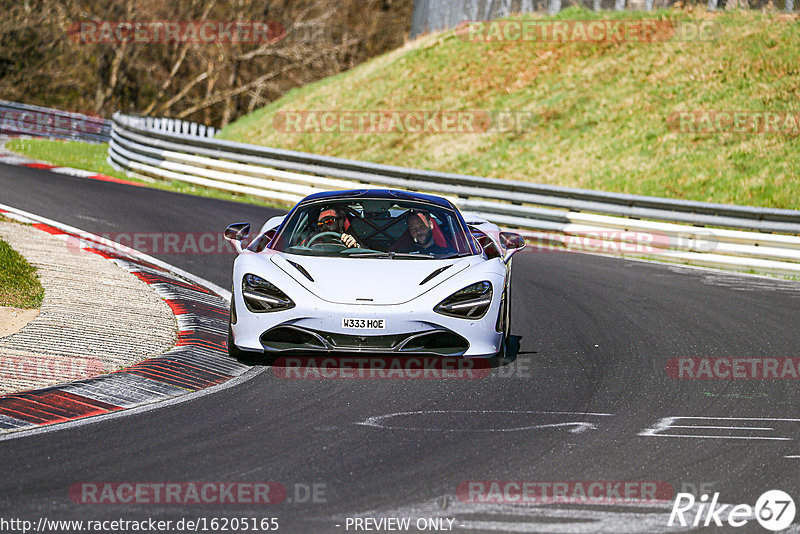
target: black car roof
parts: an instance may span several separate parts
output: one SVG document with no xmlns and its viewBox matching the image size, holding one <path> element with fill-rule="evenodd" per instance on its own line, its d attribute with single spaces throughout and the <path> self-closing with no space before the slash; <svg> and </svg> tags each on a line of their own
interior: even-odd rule
<svg viewBox="0 0 800 534">
<path fill-rule="evenodd" d="M 446 208 L 453 208 L 453 205 L 446 199 L 438 196 L 400 190 L 384 189 L 359 189 L 355 190 L 333 191 L 316 193 L 306 197 L 298 203 L 298 205 L 313 201 L 324 200 L 333 200 L 364 197 L 374 199 L 385 199 L 418 200 L 428 202 Z"/>
</svg>

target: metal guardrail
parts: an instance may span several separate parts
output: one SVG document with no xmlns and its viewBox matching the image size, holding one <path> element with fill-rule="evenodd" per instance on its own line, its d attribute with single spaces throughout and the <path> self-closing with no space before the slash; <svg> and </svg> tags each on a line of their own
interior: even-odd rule
<svg viewBox="0 0 800 534">
<path fill-rule="evenodd" d="M 77 140 L 101 143 L 110 140 L 111 124 L 109 120 L 95 116 L 0 100 L 0 134 L 17 136 L 19 135 Z"/>
<path fill-rule="evenodd" d="M 324 156 L 215 139 L 211 130 L 182 121 L 136 117 L 116 113 L 113 117 L 108 163 L 133 175 L 185 182 L 292 204 L 313 192 L 335 189 L 386 187 L 428 192 L 450 197 L 462 211 L 473 213 L 501 225 L 528 230 L 528 236 L 544 245 L 572 246 L 577 242 L 585 250 L 659 258 L 691 263 L 782 274 L 800 275 L 800 211 L 720 204 L 615 193 L 413 169 Z M 649 249 L 622 245 L 644 239 Z"/>
</svg>

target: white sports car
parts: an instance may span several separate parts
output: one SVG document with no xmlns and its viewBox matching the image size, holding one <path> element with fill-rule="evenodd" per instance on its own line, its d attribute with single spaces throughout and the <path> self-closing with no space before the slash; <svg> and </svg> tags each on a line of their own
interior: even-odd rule
<svg viewBox="0 0 800 534">
<path fill-rule="evenodd" d="M 287 215 L 270 219 L 245 249 L 242 242 L 250 233 L 249 223 L 232 224 L 224 234 L 239 252 L 233 267 L 233 288 L 228 345 L 231 356 L 241 358 L 261 354 L 357 352 L 454 356 L 504 356 L 510 333 L 511 256 L 525 244 L 518 234 L 505 232 L 480 217 L 463 216 L 452 203 L 441 197 L 402 191 L 373 189 L 318 193 L 301 200 Z"/>
</svg>

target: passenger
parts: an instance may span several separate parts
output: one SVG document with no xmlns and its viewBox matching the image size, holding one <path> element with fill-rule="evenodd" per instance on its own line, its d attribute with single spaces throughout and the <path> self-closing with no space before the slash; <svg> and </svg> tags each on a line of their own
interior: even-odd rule
<svg viewBox="0 0 800 534">
<path fill-rule="evenodd" d="M 411 252 L 423 252 L 433 254 L 444 254 L 452 252 L 448 247 L 441 246 L 437 244 L 434 238 L 434 227 L 436 223 L 428 212 L 424 211 L 411 211 L 407 216 L 407 221 L 409 233 L 412 239 L 411 248 Z"/>
</svg>

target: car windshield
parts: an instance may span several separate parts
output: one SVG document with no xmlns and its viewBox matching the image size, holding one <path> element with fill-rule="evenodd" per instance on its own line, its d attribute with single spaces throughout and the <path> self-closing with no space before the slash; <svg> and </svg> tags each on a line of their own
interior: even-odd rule
<svg viewBox="0 0 800 534">
<path fill-rule="evenodd" d="M 374 199 L 359 198 L 314 202 L 298 207 L 283 225 L 279 233 L 271 244 L 271 249 L 292 254 L 318 256 L 360 258 L 388 258 L 439 259 L 469 255 L 473 254 L 468 237 L 459 218 L 454 210 L 423 202 L 410 200 Z"/>
</svg>

